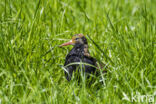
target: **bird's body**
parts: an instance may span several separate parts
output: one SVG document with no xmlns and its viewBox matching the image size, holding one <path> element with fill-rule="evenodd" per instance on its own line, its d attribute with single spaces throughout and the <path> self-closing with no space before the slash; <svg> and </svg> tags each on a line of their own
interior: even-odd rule
<svg viewBox="0 0 156 104">
<path fill-rule="evenodd" d="M 67 80 L 70 81 L 73 74 L 73 72 L 77 71 L 79 72 L 83 71 L 86 74 L 94 74 L 96 71 L 96 60 L 92 57 L 90 55 L 88 49 L 88 45 L 87 40 L 82 34 L 78 34 L 74 36 L 71 41 L 63 44 L 60 46 L 72 45 L 70 44 L 74 45 L 74 46 L 71 51 L 70 51 L 66 57 L 64 67 L 65 65 L 65 75 Z"/>
<path fill-rule="evenodd" d="M 95 73 L 96 69 L 95 67 L 96 65 L 96 60 L 93 58 L 84 54 L 85 46 L 82 44 L 78 44 L 76 45 L 75 45 L 66 57 L 66 58 L 64 66 L 66 67 L 67 71 L 67 73 L 65 70 L 65 75 L 68 81 L 72 80 L 71 79 L 71 75 L 72 77 L 73 72 L 77 70 L 80 71 L 81 69 L 77 67 L 80 67 L 80 64 L 77 63 L 82 63 L 82 70 L 86 73 L 90 74 L 93 73 L 91 74 Z M 68 65 L 70 64 L 72 64 L 72 65 Z M 76 63 L 74 64 L 71 63 Z"/>
</svg>

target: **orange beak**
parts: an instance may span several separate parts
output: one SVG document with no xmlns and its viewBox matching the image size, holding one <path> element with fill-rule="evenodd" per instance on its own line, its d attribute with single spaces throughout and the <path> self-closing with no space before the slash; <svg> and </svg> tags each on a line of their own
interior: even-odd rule
<svg viewBox="0 0 156 104">
<path fill-rule="evenodd" d="M 63 47 L 61 46 L 73 45 L 73 41 L 72 40 L 68 41 L 70 42 L 64 43 L 61 45 L 59 46 Z"/>
</svg>

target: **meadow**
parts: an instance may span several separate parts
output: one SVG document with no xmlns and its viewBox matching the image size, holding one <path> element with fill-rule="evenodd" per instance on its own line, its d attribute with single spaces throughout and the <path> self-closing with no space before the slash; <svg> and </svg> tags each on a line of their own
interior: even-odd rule
<svg viewBox="0 0 156 104">
<path fill-rule="evenodd" d="M 147 104 L 149 103 L 156 104 L 156 0 L 1 0 L 0 3 L 0 104 L 33 104 L 76 104 L 129 104 L 133 103 L 136 104 L 141 103 Z M 82 82 L 79 86 L 74 79 L 68 83 L 64 75 L 64 71 L 62 67 L 65 61 L 65 57 L 73 46 L 68 46 L 63 48 L 57 47 L 61 44 L 70 40 L 73 35 L 79 33 L 83 33 L 88 40 L 90 55 L 109 66 L 105 75 L 101 74 L 103 84 L 98 84 L 98 81 L 88 87 Z"/>
</svg>

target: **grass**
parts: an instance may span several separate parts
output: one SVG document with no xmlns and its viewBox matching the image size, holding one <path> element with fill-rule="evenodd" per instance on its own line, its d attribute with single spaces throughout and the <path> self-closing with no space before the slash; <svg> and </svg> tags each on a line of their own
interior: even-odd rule
<svg viewBox="0 0 156 104">
<path fill-rule="evenodd" d="M 143 102 L 140 101 L 139 95 L 151 95 L 155 98 L 151 102 L 154 104 L 156 101 L 156 54 L 156 13 L 155 15 L 156 7 L 156 0 L 85 0 L 18 0 L 1 0 L 0 5 L 0 103 L 4 104 L 7 103 L 17 103 L 22 104 L 37 103 L 35 104 L 44 103 L 65 103 L 69 104 L 72 103 L 89 104 L 87 103 L 95 104 L 134 103 L 150 103 L 149 98 L 143 98 Z M 61 67 L 64 63 L 67 54 L 72 47 L 72 46 L 61 48 L 57 46 L 67 41 L 76 33 L 85 33 L 89 43 L 89 49 L 92 56 L 110 66 L 107 75 L 103 77 L 104 85 L 93 85 L 87 88 L 83 83 L 82 86 L 77 85 L 75 80 L 68 82 L 65 78 L 63 69 Z M 129 99 L 129 101 L 124 99 L 126 95 Z M 134 101 L 133 96 L 137 96 Z"/>
</svg>

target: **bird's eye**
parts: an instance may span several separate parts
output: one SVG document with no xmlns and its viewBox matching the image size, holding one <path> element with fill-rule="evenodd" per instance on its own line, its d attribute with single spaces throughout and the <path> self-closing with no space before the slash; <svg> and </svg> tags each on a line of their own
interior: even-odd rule
<svg viewBox="0 0 156 104">
<path fill-rule="evenodd" d="M 75 38 L 75 40 L 78 40 L 80 38 Z"/>
</svg>

